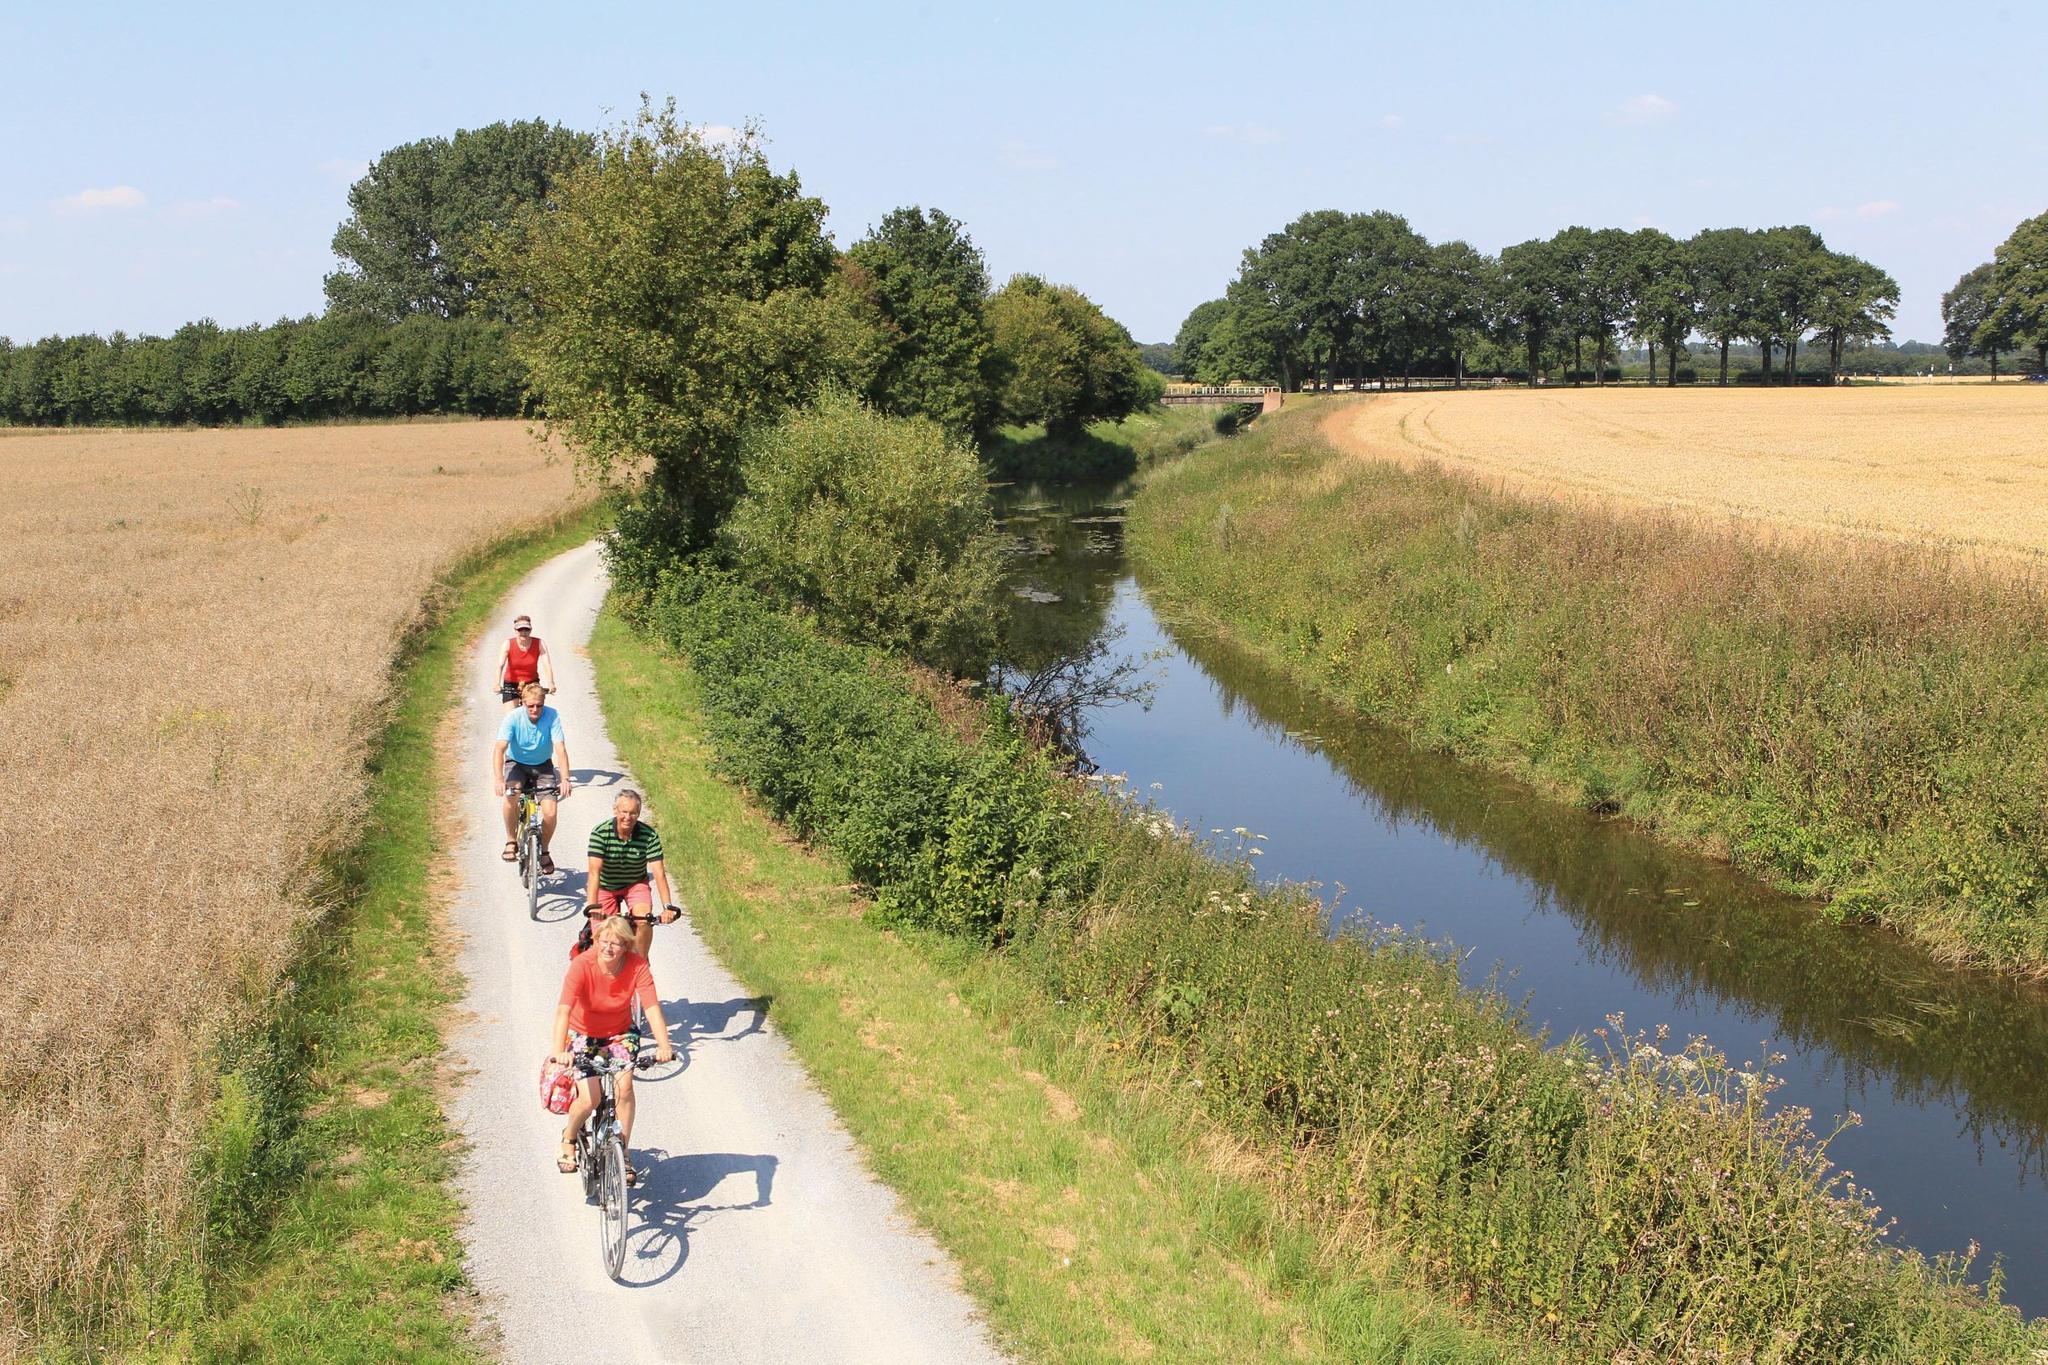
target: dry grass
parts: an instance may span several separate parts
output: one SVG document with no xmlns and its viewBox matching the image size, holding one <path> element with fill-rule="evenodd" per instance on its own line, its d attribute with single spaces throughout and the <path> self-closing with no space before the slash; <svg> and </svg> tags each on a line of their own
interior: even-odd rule
<svg viewBox="0 0 2048 1365">
<path fill-rule="evenodd" d="M 1938 539 L 2004 559 L 2039 560 L 2048 553 L 2048 386 L 2012 384 L 1798 390 L 1578 390 L 1428 393 L 1385 397 L 1338 408 L 1326 419 L 1326 431 L 1339 448 L 1409 462 L 1431 460 L 1530 492 L 1606 495 L 1626 503 L 1742 516 L 1807 530 L 1846 531 L 1892 539 Z"/>
<path fill-rule="evenodd" d="M 134 1289 L 136 1268 L 190 1243 L 199 1193 L 192 1178 L 218 1070 L 217 1046 L 272 998 L 301 933 L 315 918 L 318 859 L 349 842 L 392 658 L 441 569 L 512 525 L 558 514 L 577 497 L 567 463 L 548 461 L 522 424 L 505 422 L 251 431 L 12 434 L 0 447 L 8 570 L 0 601 L 0 746 L 9 776 L 0 829 L 17 893 L 0 913 L 0 1088 L 10 1118 L 0 1136 L 0 1356 L 56 1304 L 104 1303 Z"/>
</svg>

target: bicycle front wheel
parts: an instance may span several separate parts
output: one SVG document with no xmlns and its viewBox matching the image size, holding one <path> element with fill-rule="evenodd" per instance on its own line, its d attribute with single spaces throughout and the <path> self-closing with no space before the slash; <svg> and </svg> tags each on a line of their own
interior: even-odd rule
<svg viewBox="0 0 2048 1365">
<path fill-rule="evenodd" d="M 541 878 L 540 865 L 540 840 L 537 832 L 529 829 L 525 836 L 524 854 L 522 862 L 529 915 L 530 920 L 538 921 L 539 886 Z"/>
<path fill-rule="evenodd" d="M 617 1281 L 622 1270 L 625 1253 L 628 1215 L 624 1149 L 622 1143 L 615 1135 L 605 1140 L 600 1151 L 600 1239 L 605 1268 L 609 1277 Z"/>
</svg>

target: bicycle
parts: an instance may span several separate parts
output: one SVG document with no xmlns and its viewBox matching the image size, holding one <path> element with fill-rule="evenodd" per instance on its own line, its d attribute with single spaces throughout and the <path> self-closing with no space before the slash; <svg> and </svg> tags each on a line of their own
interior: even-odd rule
<svg viewBox="0 0 2048 1365">
<path fill-rule="evenodd" d="M 597 1197 L 600 1215 L 600 1249 L 608 1277 L 617 1281 L 623 1267 L 629 1214 L 624 1140 L 617 1120 L 613 1076 L 628 1064 L 622 1059 L 606 1057 L 597 1062 L 600 1092 L 596 1105 L 571 1142 L 586 1199 Z M 630 1062 L 636 1071 L 643 1071 L 655 1063 L 655 1053 L 642 1050 Z"/>
<path fill-rule="evenodd" d="M 527 906 L 530 919 L 538 921 L 539 886 L 541 877 L 540 862 L 544 846 L 543 839 L 544 823 L 541 807 L 541 797 L 557 789 L 528 782 L 521 785 L 518 825 L 520 832 L 518 844 L 517 870 L 527 895 Z"/>
</svg>

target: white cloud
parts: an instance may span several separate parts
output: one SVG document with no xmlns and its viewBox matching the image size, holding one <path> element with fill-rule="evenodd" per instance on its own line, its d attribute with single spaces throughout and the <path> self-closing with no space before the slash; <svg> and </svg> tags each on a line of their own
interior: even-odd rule
<svg viewBox="0 0 2048 1365">
<path fill-rule="evenodd" d="M 697 129 L 707 147 L 726 148 L 736 145 L 742 138 L 741 130 L 731 125 L 721 124 L 704 124 Z"/>
<path fill-rule="evenodd" d="M 1901 206 L 1896 200 L 1876 200 L 1859 204 L 1855 210 L 1857 217 L 1867 220 L 1885 217 L 1897 212 Z"/>
<path fill-rule="evenodd" d="M 239 200 L 226 196 L 216 196 L 203 200 L 187 201 L 175 204 L 165 210 L 166 216 L 176 220 L 187 221 L 210 218 L 231 212 L 241 207 Z"/>
<path fill-rule="evenodd" d="M 1647 93 L 1629 98 L 1606 115 L 1607 122 L 1624 125 L 1639 125 L 1661 121 L 1675 115 L 1678 110 L 1677 104 L 1661 95 Z"/>
<path fill-rule="evenodd" d="M 1383 129 L 1398 129 L 1405 125 L 1406 120 L 1403 115 L 1396 113 L 1388 113 L 1380 116 L 1377 121 L 1377 125 Z"/>
<path fill-rule="evenodd" d="M 1236 143 L 1252 145 L 1276 143 L 1282 140 L 1282 135 L 1275 130 L 1256 124 L 1212 124 L 1201 129 L 1205 136 Z"/>
<path fill-rule="evenodd" d="M 369 163 L 359 158 L 336 157 L 319 162 L 316 169 L 325 177 L 344 184 L 351 184 L 362 177 L 369 170 Z"/>
<path fill-rule="evenodd" d="M 1632 227 L 1645 228 L 1657 226 L 1652 216 L 1645 214 L 1637 214 L 1631 220 Z"/>
<path fill-rule="evenodd" d="M 1003 144 L 1001 155 L 1002 163 L 1014 169 L 1043 170 L 1057 168 L 1058 160 L 1047 151 L 1017 139 L 1010 139 Z"/>
<path fill-rule="evenodd" d="M 1815 221 L 1830 221 L 1841 217 L 1841 211 L 1836 205 L 1826 205 L 1817 210 L 1811 215 Z"/>
<path fill-rule="evenodd" d="M 142 207 L 147 201 L 147 196 L 140 190 L 132 186 L 120 185 L 106 188 L 88 188 L 75 195 L 60 199 L 55 203 L 58 208 L 72 211 L 127 210 Z"/>
</svg>

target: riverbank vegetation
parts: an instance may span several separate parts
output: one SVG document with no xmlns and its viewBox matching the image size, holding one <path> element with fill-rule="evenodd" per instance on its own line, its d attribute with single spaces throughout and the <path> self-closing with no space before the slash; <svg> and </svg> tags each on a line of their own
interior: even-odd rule
<svg viewBox="0 0 2048 1365">
<path fill-rule="evenodd" d="M 1235 431 L 1241 420 L 1242 408 L 1193 406 L 1156 406 L 1116 421 L 1097 421 L 1076 434 L 1056 433 L 1041 424 L 998 427 L 982 444 L 982 455 L 993 478 L 1013 482 L 1100 483 L 1122 479 L 1155 462 L 1184 454 L 1217 437 Z"/>
<path fill-rule="evenodd" d="M 2041 798 L 2048 766 L 2048 603 L 2038 582 L 1984 571 L 1953 553 L 1924 545 L 1778 539 L 1760 530 L 1516 494 L 1444 470 L 1339 454 L 1317 427 L 1331 409 L 1309 406 L 1151 478 L 1139 497 L 1128 545 L 1146 581 L 1192 621 L 1251 649 L 1343 706 L 1444 752 L 1497 767 L 1591 809 L 1621 813 L 1669 836 L 1723 856 L 1788 889 L 1824 900 L 1830 913 L 1888 923 L 1949 955 L 2031 974 L 2048 969 L 2048 810 Z"/>
<path fill-rule="evenodd" d="M 1618 1019 L 1605 1039 L 1550 1049 L 1528 1034 L 1504 995 L 1460 989 L 1453 962 L 1398 935 L 1324 940 L 1322 907 L 1302 891 L 1260 889 L 1245 858 L 1223 859 L 1165 817 L 1058 779 L 997 706 L 986 707 L 918 682 L 882 657 L 827 640 L 747 590 L 689 571 L 671 573 L 639 613 L 643 626 L 688 664 L 718 767 L 809 840 L 832 850 L 875 898 L 870 920 L 954 936 L 999 953 L 1104 1047 L 1164 1072 L 1241 1142 L 1298 1215 L 1358 1249 L 1398 1250 L 1408 1272 L 1489 1316 L 1502 1330 L 1592 1357 L 1824 1360 L 2005 1358 L 2033 1342 L 2018 1320 L 1962 1285 L 1965 1266 L 1887 1251 L 1869 1205 L 1832 1170 L 1803 1113 L 1771 1109 L 1762 1067 L 1737 1067 L 1707 1049 L 1629 1033 Z"/>
<path fill-rule="evenodd" d="M 0 814 L 0 841 L 18 850 L 67 846 L 89 825 L 95 867 L 140 880 L 136 897 L 49 895 L 36 900 L 38 928 L 0 944 L 0 1010 L 10 1022 L 0 1061 L 11 1117 L 0 1138 L 0 1343 L 67 1331 L 82 1342 L 137 1320 L 204 1308 L 181 1297 L 258 1234 L 305 1158 L 295 1130 L 312 1067 L 302 1047 L 303 963 L 352 893 L 348 859 L 366 832 L 367 750 L 384 725 L 392 659 L 416 630 L 440 572 L 507 528 L 574 503 L 573 479 L 515 423 L 272 432 L 26 433 L 6 437 L 13 493 L 5 530 L 20 559 L 6 595 L 13 626 L 0 739 L 27 780 Z M 111 1008 L 118 1033 L 81 1045 Z M 60 944 L 66 971 L 47 970 Z"/>
<path fill-rule="evenodd" d="M 1114 1042 L 1042 990 L 1025 965 L 968 939 L 894 925 L 878 932 L 876 907 L 853 886 L 844 860 L 823 847 L 805 847 L 715 769 L 699 679 L 674 656 L 606 611 L 589 646 L 608 728 L 626 764 L 645 784 L 695 930 L 752 993 L 772 997 L 775 1023 L 876 1171 L 947 1252 L 1000 1342 L 1022 1360 L 1077 1361 L 1290 1359 L 1440 1365 L 1549 1359 L 1487 1337 L 1413 1287 L 1402 1289 L 1386 1252 L 1331 1235 L 1285 1199 L 1283 1179 L 1205 1112 L 1200 1093 L 1172 1068 Z"/>
</svg>

